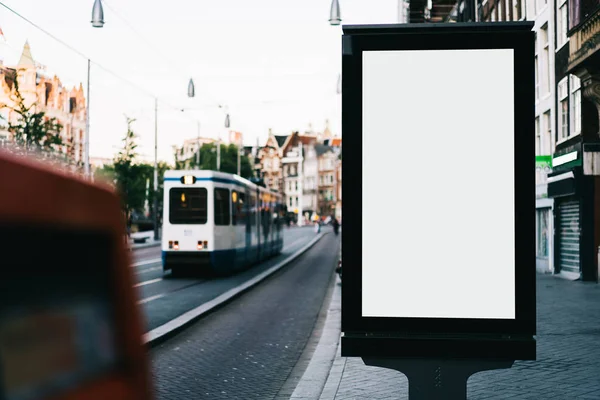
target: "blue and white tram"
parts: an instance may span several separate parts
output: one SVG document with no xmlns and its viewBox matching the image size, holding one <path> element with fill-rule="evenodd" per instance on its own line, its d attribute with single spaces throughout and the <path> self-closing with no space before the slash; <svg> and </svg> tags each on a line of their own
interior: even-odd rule
<svg viewBox="0 0 600 400">
<path fill-rule="evenodd" d="M 164 173 L 164 193 L 162 247 L 163 270 L 171 269 L 174 274 L 182 265 L 223 274 L 235 272 L 280 253 L 283 247 L 282 214 L 283 210 L 281 195 L 238 176 L 222 172 L 199 170 L 171 170 Z"/>
</svg>

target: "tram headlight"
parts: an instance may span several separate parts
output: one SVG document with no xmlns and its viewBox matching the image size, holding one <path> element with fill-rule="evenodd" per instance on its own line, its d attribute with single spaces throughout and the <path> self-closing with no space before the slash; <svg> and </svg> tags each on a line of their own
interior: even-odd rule
<svg viewBox="0 0 600 400">
<path fill-rule="evenodd" d="M 198 241 L 197 245 L 197 249 L 200 250 L 204 249 L 203 248 L 203 243 L 202 241 Z"/>
<path fill-rule="evenodd" d="M 173 247 L 173 241 L 169 241 L 168 243 L 169 249 L 172 249 Z"/>
<path fill-rule="evenodd" d="M 208 246 L 208 243 L 209 242 L 205 241 L 203 243 L 203 247 L 205 250 Z"/>
<path fill-rule="evenodd" d="M 174 248 L 176 250 L 180 249 L 179 248 L 179 246 L 178 241 L 174 241 L 173 249 Z"/>
</svg>

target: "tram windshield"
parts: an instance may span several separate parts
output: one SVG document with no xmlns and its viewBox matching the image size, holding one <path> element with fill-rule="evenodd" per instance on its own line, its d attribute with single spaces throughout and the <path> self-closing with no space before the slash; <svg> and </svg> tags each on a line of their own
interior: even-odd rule
<svg viewBox="0 0 600 400">
<path fill-rule="evenodd" d="M 169 220 L 171 224 L 206 224 L 207 220 L 207 190 L 204 188 L 171 188 L 169 194 Z"/>
</svg>

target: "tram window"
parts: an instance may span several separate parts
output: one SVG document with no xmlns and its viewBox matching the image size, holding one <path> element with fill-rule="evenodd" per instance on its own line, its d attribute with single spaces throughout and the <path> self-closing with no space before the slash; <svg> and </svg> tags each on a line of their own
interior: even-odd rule
<svg viewBox="0 0 600 400">
<path fill-rule="evenodd" d="M 237 226 L 237 221 L 239 213 L 239 205 L 238 192 L 234 190 L 232 191 L 231 192 L 231 224 L 235 226 L 236 224 Z"/>
<path fill-rule="evenodd" d="M 171 224 L 205 224 L 207 221 L 207 192 L 206 188 L 170 188 L 169 209 L 169 220 Z"/>
<path fill-rule="evenodd" d="M 227 189 L 216 188 L 214 191 L 215 198 L 214 199 L 215 225 L 220 226 L 226 226 L 230 224 L 230 211 L 229 190 Z"/>
<path fill-rule="evenodd" d="M 250 220 L 251 218 L 250 225 L 254 226 L 255 224 L 256 226 L 256 209 L 257 205 L 256 198 L 256 194 L 254 193 L 252 193 L 250 197 L 251 197 L 250 210 Z"/>
<path fill-rule="evenodd" d="M 245 193 L 238 193 L 238 198 L 237 217 L 238 223 L 245 226 L 246 222 L 247 208 L 245 198 Z"/>
</svg>

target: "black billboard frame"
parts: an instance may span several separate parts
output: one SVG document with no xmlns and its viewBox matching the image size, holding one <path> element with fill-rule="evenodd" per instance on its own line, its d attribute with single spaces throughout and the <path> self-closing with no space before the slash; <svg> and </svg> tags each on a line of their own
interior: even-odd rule
<svg viewBox="0 0 600 400">
<path fill-rule="evenodd" d="M 344 178 L 343 195 L 344 234 L 342 238 L 342 258 L 344 265 L 344 277 L 342 295 L 342 356 L 358 357 L 465 358 L 500 360 L 535 360 L 536 308 L 535 265 L 535 156 L 534 126 L 535 110 L 534 67 L 534 41 L 533 22 L 497 22 L 492 23 L 361 25 L 343 26 L 342 49 L 342 130 L 344 134 L 344 157 L 347 161 L 341 166 Z M 464 49 L 512 49 L 514 53 L 514 114 L 515 250 L 515 320 L 503 320 L 448 318 L 394 318 L 362 316 L 362 74 L 363 51 L 442 50 L 460 50 Z"/>
</svg>

